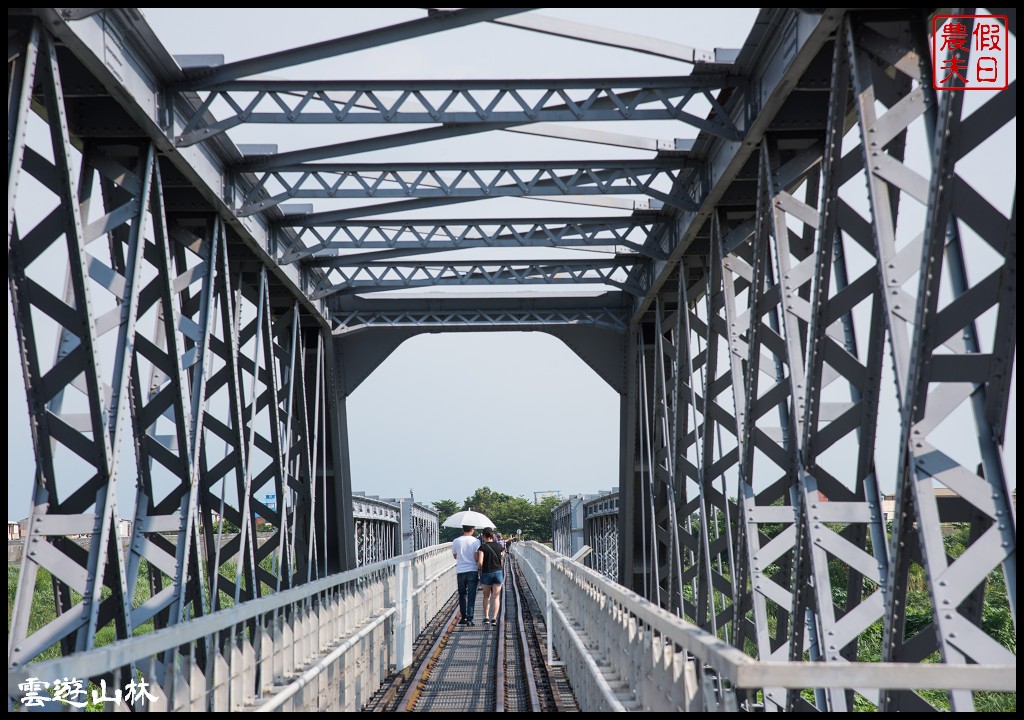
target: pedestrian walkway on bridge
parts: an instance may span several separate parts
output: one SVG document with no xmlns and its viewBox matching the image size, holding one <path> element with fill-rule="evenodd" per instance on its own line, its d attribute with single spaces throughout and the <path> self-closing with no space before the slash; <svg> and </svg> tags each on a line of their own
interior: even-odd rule
<svg viewBox="0 0 1024 720">
<path fill-rule="evenodd" d="M 575 711 L 579 709 L 561 667 L 547 662 L 544 634 L 545 623 L 541 609 L 522 580 L 518 562 L 507 556 L 502 594 L 502 609 L 497 625 L 483 623 L 482 592 L 477 592 L 474 617 L 478 620 L 471 626 L 461 624 L 456 603 L 449 602 L 425 634 L 432 637 L 410 668 L 396 675 L 369 704 L 367 710 L 382 711 L 502 712 Z"/>
</svg>

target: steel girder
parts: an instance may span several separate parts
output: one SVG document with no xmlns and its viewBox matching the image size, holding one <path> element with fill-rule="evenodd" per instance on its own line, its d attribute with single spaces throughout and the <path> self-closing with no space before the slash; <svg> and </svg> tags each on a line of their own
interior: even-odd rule
<svg viewBox="0 0 1024 720">
<path fill-rule="evenodd" d="M 359 567 L 383 561 L 401 554 L 401 511 L 399 506 L 394 503 L 360 495 L 353 498 L 353 516 L 355 520 L 355 536 L 356 566 Z"/>
<path fill-rule="evenodd" d="M 304 46 L 213 67 L 193 67 L 187 75 L 174 84 L 176 90 L 205 88 L 212 85 L 274 70 L 424 36 L 434 33 L 497 19 L 531 10 L 531 8 L 498 8 L 478 9 L 469 8 L 446 11 L 433 8 L 426 18 L 384 27 L 354 35 L 335 38 Z"/>
<path fill-rule="evenodd" d="M 450 219 L 446 220 L 348 221 L 325 227 L 303 227 L 298 231 L 288 259 L 292 262 L 303 260 L 313 267 L 347 255 L 331 251 L 360 251 L 358 255 L 351 255 L 352 259 L 377 260 L 472 248 L 563 247 L 595 248 L 623 246 L 644 255 L 660 253 L 647 242 L 653 233 L 656 221 L 654 216 L 638 214 L 627 218 L 515 218 L 480 220 Z M 302 219 L 291 221 L 297 226 Z"/>
<path fill-rule="evenodd" d="M 62 75 L 69 69 L 52 37 L 25 22 L 9 108 L 17 129 L 9 157 L 10 228 L 9 278 L 37 464 L 28 534 L 9 635 L 10 663 L 21 665 L 58 643 L 64 653 L 92 649 L 99 631 L 111 625 L 119 639 L 151 621 L 157 628 L 187 621 L 220 608 L 226 598 L 236 602 L 321 577 L 344 561 L 344 543 L 328 538 L 327 514 L 344 499 L 344 481 L 333 478 L 339 451 L 328 432 L 337 410 L 325 399 L 333 369 L 324 358 L 329 331 L 270 282 L 266 268 L 245 260 L 248 253 L 212 210 L 183 212 L 169 208 L 167 176 L 174 170 L 146 138 L 108 139 L 73 136 Z M 30 613 L 37 582 L 53 582 L 57 618 L 33 630 Z M 30 101 L 42 108 L 49 133 L 47 146 L 24 142 Z M 117 509 L 118 484 L 135 484 L 134 509 Z M 31 202 L 15 190 L 31 182 Z M 271 533 L 258 532 L 258 523 L 270 523 Z M 267 493 L 277 498 L 274 507 L 264 503 Z M 224 520 L 239 528 L 228 534 Z"/>
<path fill-rule="evenodd" d="M 691 196 L 701 170 L 686 156 L 687 142 L 655 141 L 587 130 L 564 129 L 539 123 L 605 120 L 677 120 L 718 137 L 739 139 L 735 108 L 745 79 L 731 72 L 729 65 L 711 63 L 708 54 L 689 76 L 569 80 L 427 81 L 276 81 L 244 79 L 247 75 L 344 52 L 433 30 L 422 23 L 410 23 L 225 66 L 190 71 L 191 77 L 173 86 L 182 121 L 174 130 L 177 147 L 208 141 L 241 124 L 437 124 L 441 127 L 279 153 L 270 146 L 255 146 L 233 169 L 247 190 L 237 196 L 239 215 L 260 214 L 287 199 L 412 198 L 403 201 L 296 214 L 291 208 L 278 224 L 278 246 L 297 250 L 291 260 L 308 257 L 296 235 L 333 234 L 332 226 L 355 224 L 356 219 L 493 197 L 594 196 L 607 206 L 615 195 L 647 195 L 657 205 L 693 209 L 700 198 Z M 341 165 L 335 161 L 348 155 L 476 133 L 511 129 L 587 142 L 616 144 L 643 149 L 657 148 L 656 160 L 577 163 L 517 163 Z M 524 276 L 508 260 L 482 282 L 489 285 L 534 283 L 540 276 L 547 285 L 557 274 L 574 283 L 577 275 L 562 263 L 543 268 L 536 264 Z M 640 39 L 579 26 L 582 39 L 652 52 Z M 395 260 L 444 247 L 416 248 L 398 242 L 384 252 L 366 253 L 359 263 Z M 313 298 L 325 298 L 348 283 L 328 268 L 324 280 L 314 280 Z M 564 35 L 569 26 L 540 18 L 510 24 Z M 560 238 L 553 247 L 578 245 L 562 228 L 544 224 L 543 235 Z M 620 244 L 651 257 L 665 257 L 664 251 L 649 244 L 626 241 Z M 510 247 L 524 242 L 518 229 L 511 240 L 487 241 L 482 247 Z M 310 268 L 338 267 L 341 258 L 311 261 Z M 443 284 L 429 279 L 422 283 L 397 282 L 390 289 Z M 466 10 L 462 18 L 443 16 L 454 27 L 472 22 Z M 440 327 L 455 327 L 466 315 L 451 315 Z M 475 284 L 482 273 L 475 271 L 456 284 Z M 639 283 L 619 286 L 634 294 L 642 291 Z M 699 104 L 714 110 L 705 117 L 693 109 Z M 674 53 L 689 51 L 690 62 L 697 57 L 690 49 L 666 48 Z M 478 243 L 461 240 L 456 248 L 476 247 Z M 576 314 L 571 322 L 590 322 L 589 316 Z M 409 307 L 409 315 L 423 315 L 419 308 Z M 473 325 L 490 319 L 477 314 Z M 584 245 L 596 246 L 590 233 Z M 613 207 L 638 208 L 618 202 Z M 386 286 L 371 280 L 376 289 Z"/>
<path fill-rule="evenodd" d="M 965 117 L 962 93 L 932 91 L 924 14 L 849 15 L 838 27 L 836 42 L 824 46 L 832 66 L 826 125 L 822 134 L 766 131 L 747 165 L 757 188 L 746 218 L 731 205 L 715 209 L 709 221 L 710 253 L 697 251 L 643 301 L 633 341 L 633 387 L 623 429 L 631 459 L 622 465 L 626 504 L 621 527 L 627 554 L 621 576 L 639 592 L 763 660 L 863 661 L 881 636 L 883 661 L 1015 665 L 1015 655 L 982 625 L 982 598 L 1003 596 L 1015 624 L 1015 525 L 1010 478 L 1003 471 L 1001 450 L 1015 346 L 1015 193 L 1008 210 L 999 209 L 970 186 L 971 165 L 958 162 L 1015 119 L 1015 82 Z M 866 687 L 789 689 L 765 687 L 765 709 L 848 710 L 865 702 L 884 709 L 931 709 L 936 696 Z M 883 369 L 891 361 L 900 411 L 899 455 L 877 468 Z M 911 578 L 922 578 L 932 611 L 927 621 L 906 615 Z M 882 520 L 879 476 L 896 479 L 896 514 L 891 529 Z M 963 523 L 970 529 L 966 550 L 944 542 L 947 523 Z M 939 441 L 942 422 L 964 428 L 955 447 Z M 972 691 L 949 691 L 951 708 L 972 709 Z M 907 158 L 912 140 L 922 138 L 930 157 L 924 163 Z"/>
<path fill-rule="evenodd" d="M 9 46 L 9 274 L 38 465 L 26 555 L 11 624 L 10 658 L 18 664 L 58 640 L 66 651 L 92 647 L 96 630 L 112 622 L 120 638 L 148 619 L 163 625 L 312 576 L 357 550 L 349 538 L 385 537 L 383 525 L 356 530 L 349 506 L 345 396 L 355 374 L 351 339 L 324 337 L 322 308 L 333 307 L 343 333 L 376 325 L 410 328 L 601 322 L 621 304 L 438 309 L 419 299 L 381 311 L 357 306 L 356 272 L 375 288 L 454 283 L 588 280 L 611 268 L 575 265 L 563 279 L 552 266 L 495 262 L 380 265 L 397 255 L 320 259 L 357 215 L 410 210 L 465 198 L 429 197 L 352 209 L 284 216 L 277 207 L 237 218 L 254 182 L 327 194 L 339 185 L 309 164 L 361 152 L 560 119 L 640 119 L 644 111 L 679 117 L 690 97 L 712 101 L 715 116 L 677 165 L 670 197 L 693 200 L 653 228 L 613 277 L 634 294 L 623 421 L 621 579 L 758 658 L 857 662 L 867 641 L 881 633 L 886 661 L 1015 664 L 1015 656 L 987 632 L 980 613 L 985 593 L 1003 593 L 1015 624 L 1015 516 L 1001 456 L 1015 349 L 1015 204 L 1001 211 L 974 189 L 965 157 L 1015 119 L 1015 83 L 966 116 L 959 93 L 933 93 L 926 69 L 925 16 L 904 10 L 860 16 L 837 10 L 764 14 L 735 66 L 744 79 L 694 76 L 672 90 L 633 82 L 352 85 L 234 83 L 249 74 L 431 31 L 427 22 L 406 25 L 184 76 L 160 48 L 139 55 L 139 24 L 116 11 L 67 23 L 42 9 L 45 31 L 20 22 Z M 219 131 L 263 113 L 276 123 L 435 122 L 465 112 L 467 122 L 269 156 L 243 158 Z M 768 686 L 761 695 L 767 709 L 848 709 L 863 700 L 887 709 L 925 709 L 930 704 L 913 692 L 811 688 L 814 698 Z M 97 137 L 95 120 L 68 117 L 62 62 L 116 98 L 120 141 Z M 127 558 L 118 549 L 116 495 L 125 424 L 134 428 L 139 490 Z M 899 457 L 876 468 L 883 370 L 891 360 L 900 411 Z M 39 567 L 53 573 L 60 616 L 29 635 L 27 609 Z M 49 194 L 50 209 L 41 219 L 14 206 L 29 176 Z M 495 220 L 477 235 L 484 247 L 521 244 L 526 235 Z M 32 101 L 48 119 L 50 144 L 42 152 L 25 144 Z M 910 581 L 921 576 L 932 607 L 929 622 L 906 616 Z M 896 517 L 890 532 L 880 517 L 879 481 L 896 477 Z M 330 290 L 320 265 L 351 268 L 330 302 L 311 302 L 306 292 Z M 962 555 L 945 546 L 942 523 L 967 523 L 971 536 Z M 938 440 L 943 423 L 977 430 L 952 447 Z M 43 286 L 57 259 L 67 264 L 64 294 Z M 921 168 L 906 149 L 916 135 L 929 144 L 929 166 Z M 444 16 L 454 27 L 505 11 L 467 11 Z M 242 528 L 223 545 L 212 529 L 220 517 Z M 553 223 L 542 228 L 554 247 L 576 239 Z M 202 129 L 214 140 L 196 148 L 172 142 Z M 419 250 L 451 248 L 403 227 Z M 78 529 L 94 536 L 86 552 L 67 537 Z M 955 691 L 951 707 L 970 709 L 971 692 Z M 394 179 L 425 189 L 430 175 L 400 176 Z M 405 251 L 396 233 L 378 251 Z M 256 533 L 257 517 L 272 520 L 273 534 Z M 191 213 L 174 199 L 188 185 Z M 711 88 L 736 90 L 719 104 Z M 74 472 L 66 472 L 57 456 L 74 457 Z M 473 192 L 498 186 L 491 176 Z"/>
<path fill-rule="evenodd" d="M 616 491 L 584 502 L 583 513 L 584 542 L 591 547 L 592 552 L 585 561 L 592 567 L 603 575 L 612 579 L 617 579 L 619 571 L 619 497 Z"/>
<path fill-rule="evenodd" d="M 603 284 L 613 286 L 635 295 L 643 294 L 640 287 L 626 282 L 626 272 L 635 261 L 627 256 L 606 260 L 579 261 L 521 260 L 498 263 L 450 261 L 435 263 L 413 261 L 369 262 L 356 266 L 349 265 L 350 260 L 340 258 L 334 261 L 339 265 L 333 277 L 337 282 L 326 280 L 312 292 L 313 297 L 320 298 L 342 293 L 349 294 L 435 286 L 524 285 L 558 285 Z"/>
<path fill-rule="evenodd" d="M 377 310 L 362 310 L 338 311 L 335 316 L 337 327 L 334 334 L 341 335 L 363 329 L 379 327 L 435 329 L 446 328 L 467 328 L 475 325 L 509 329 L 537 329 L 564 326 L 584 325 L 608 329 L 623 333 L 627 330 L 628 322 L 625 311 L 563 307 L 547 309 L 521 309 L 517 308 L 499 309 L 395 311 Z"/>
<path fill-rule="evenodd" d="M 722 137 L 738 139 L 739 133 L 713 92 L 742 85 L 742 78 L 722 72 L 706 72 L 692 76 L 561 80 L 461 81 L 304 81 L 236 80 L 203 88 L 193 111 L 176 139 L 180 146 L 203 141 L 244 123 L 285 124 L 360 124 L 433 123 L 456 126 L 483 125 L 486 130 L 540 122 L 648 120 L 677 120 Z M 696 97 L 708 102 L 715 111 L 708 119 L 686 109 Z"/>
<path fill-rule="evenodd" d="M 355 220 L 492 197 L 592 197 L 604 206 L 630 210 L 651 206 L 693 209 L 700 200 L 702 170 L 687 155 L 688 141 L 648 139 L 552 125 L 557 122 L 677 119 L 716 137 L 739 139 L 737 108 L 746 81 L 726 63 L 716 64 L 708 54 L 687 76 L 569 80 L 425 81 L 321 81 L 245 79 L 250 75 L 449 28 L 499 18 L 515 11 L 463 11 L 438 15 L 436 23 L 413 22 L 218 67 L 188 68 L 187 77 L 169 83 L 168 96 L 175 110 L 170 132 L 180 150 L 200 141 L 207 145 L 238 124 L 441 124 L 416 131 L 278 153 L 273 145 L 247 147 L 245 157 L 234 164 L 232 201 L 239 216 L 260 217 L 286 199 L 407 198 L 401 201 L 330 210 L 319 202 L 315 212 L 296 213 L 292 207 L 275 220 L 275 246 L 291 261 L 308 258 L 310 245 L 302 236 L 333 234 L 332 227 L 355 225 Z M 338 164 L 343 156 L 483 132 L 513 129 L 570 140 L 618 145 L 659 152 L 654 160 L 554 163 Z M 508 260 L 498 263 L 499 272 L 481 273 L 478 268 L 455 283 L 491 285 L 580 281 L 580 275 L 561 261 L 544 268 L 537 262 L 523 274 Z M 343 261 L 330 257 L 302 266 L 314 299 L 326 299 L 337 289 L 347 289 L 347 280 L 331 269 Z M 650 52 L 683 53 L 691 62 L 697 58 L 690 48 L 653 47 L 638 38 L 575 25 L 584 40 Z M 397 242 L 384 252 L 364 253 L 359 263 L 395 260 L 444 247 L 416 248 Z M 482 247 L 532 246 L 541 233 L 515 230 L 509 239 L 488 240 Z M 532 30 L 562 34 L 574 28 L 541 17 L 510 23 Z M 548 222 L 539 228 L 544 236 L 559 238 L 551 247 L 576 246 L 574 234 Z M 645 240 L 616 243 L 648 257 L 663 258 L 667 252 Z M 421 283 L 397 282 L 391 289 L 444 284 L 427 278 Z M 643 292 L 642 283 L 611 283 L 636 295 Z M 618 200 L 614 195 L 648 196 L 651 203 Z M 442 326 L 455 328 L 462 316 L 452 314 Z M 588 231 L 583 245 L 596 247 L 599 239 Z M 478 246 L 462 238 L 456 249 Z M 588 267 L 586 282 L 602 274 Z M 575 315 L 572 321 L 590 322 L 588 315 Z M 403 276 L 406 271 L 396 265 L 389 272 Z M 422 315 L 415 302 L 408 313 Z M 375 290 L 386 287 L 371 279 Z"/>
<path fill-rule="evenodd" d="M 257 174 L 255 182 L 242 199 L 239 215 L 246 216 L 291 199 L 351 199 L 430 198 L 451 202 L 500 197 L 539 197 L 563 195 L 646 195 L 668 204 L 686 208 L 695 207 L 689 198 L 673 196 L 655 184 L 671 186 L 693 164 L 679 159 L 659 160 L 638 159 L 577 162 L 413 163 L 366 164 L 317 163 L 284 165 L 271 171 Z M 323 220 L 328 214 L 315 215 L 312 221 Z M 374 214 L 369 207 L 359 215 Z"/>
<path fill-rule="evenodd" d="M 553 540 L 552 547 L 556 553 L 564 555 L 572 555 L 573 506 L 574 506 L 573 498 L 569 498 L 554 508 L 552 512 L 552 524 Z"/>
<path fill-rule="evenodd" d="M 408 531 L 412 537 L 412 544 L 411 551 L 417 551 L 438 544 L 440 532 L 438 512 L 430 506 L 423 505 L 411 500 L 407 501 L 403 500 L 403 506 L 408 503 L 410 510 L 408 519 L 403 515 L 402 521 L 403 525 L 403 531 Z M 411 550 L 402 548 L 405 554 Z"/>
</svg>

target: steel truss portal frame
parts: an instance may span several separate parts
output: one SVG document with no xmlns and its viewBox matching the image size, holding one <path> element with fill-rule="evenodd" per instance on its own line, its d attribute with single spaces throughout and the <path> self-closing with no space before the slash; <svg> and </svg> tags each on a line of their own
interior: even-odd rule
<svg viewBox="0 0 1024 720">
<path fill-rule="evenodd" d="M 994 139 L 1016 120 L 1016 82 L 965 111 L 964 93 L 932 90 L 927 11 L 763 10 L 739 54 L 703 52 L 506 9 L 435 10 L 423 19 L 220 66 L 175 63 L 139 16 L 120 8 L 78 13 L 51 8 L 9 12 L 9 286 L 37 464 L 23 562 L 9 633 L 9 667 L 20 667 L 56 644 L 64 655 L 91 651 L 104 627 L 125 639 L 148 622 L 166 628 L 397 553 L 403 540 L 398 505 L 352 500 L 345 397 L 403 340 L 421 331 L 539 329 L 560 337 L 622 395 L 621 472 L 615 509 L 584 509 L 593 566 L 760 661 L 813 661 L 855 666 L 880 633 L 883 662 L 1015 666 L 1015 656 L 982 623 L 985 595 L 1002 598 L 1016 628 L 1015 480 L 1002 461 L 1016 346 L 1015 187 L 1008 207 L 998 207 L 974 187 L 972 152 L 991 158 Z M 270 81 L 253 76 L 480 22 L 493 22 L 693 62 L 689 76 L 573 80 Z M 636 159 L 608 161 L 362 163 L 347 156 L 504 130 L 632 150 Z M 762 688 L 738 699 L 769 710 L 932 709 L 933 694 L 858 686 Z M 233 145 L 234 127 L 421 124 L 408 131 L 282 152 Z M 600 207 L 605 216 L 392 218 L 393 214 L 502 198 L 540 198 Z M 641 137 L 586 129 L 582 122 L 667 120 L 700 132 L 695 139 Z M 878 454 L 889 373 L 900 423 L 895 458 Z M 32 631 L 29 617 L 35 584 L 49 576 L 58 616 Z M 908 617 L 911 580 L 924 577 L 930 617 Z M 437 538 L 428 514 L 412 509 L 414 543 Z M 952 553 L 943 535 L 948 522 L 968 527 L 966 549 Z M 883 484 L 896 482 L 891 528 L 883 515 Z M 973 709 L 972 690 L 949 691 L 951 709 Z M 134 507 L 117 508 L 118 487 L 135 482 Z M 960 430 L 955 448 L 939 439 L 951 423 Z M 521 259 L 516 247 L 563 252 Z M 554 286 L 572 284 L 599 293 L 558 293 Z"/>
</svg>

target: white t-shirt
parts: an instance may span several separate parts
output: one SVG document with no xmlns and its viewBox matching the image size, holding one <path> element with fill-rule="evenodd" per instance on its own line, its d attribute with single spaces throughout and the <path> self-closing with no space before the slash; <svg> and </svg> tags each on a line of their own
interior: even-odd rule
<svg viewBox="0 0 1024 720">
<path fill-rule="evenodd" d="M 475 557 L 475 553 L 480 548 L 480 543 L 478 539 L 470 535 L 462 535 L 454 540 L 452 544 L 452 550 L 456 560 L 456 573 L 469 572 L 475 572 L 479 569 Z"/>
</svg>

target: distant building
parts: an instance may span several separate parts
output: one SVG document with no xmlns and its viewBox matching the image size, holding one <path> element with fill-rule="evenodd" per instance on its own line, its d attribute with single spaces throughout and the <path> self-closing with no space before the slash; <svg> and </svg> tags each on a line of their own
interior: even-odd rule
<svg viewBox="0 0 1024 720">
<path fill-rule="evenodd" d="M 22 538 L 21 527 L 18 521 L 8 520 L 8 541 L 18 540 Z"/>
<path fill-rule="evenodd" d="M 555 490 L 551 490 L 547 491 L 534 491 L 534 502 L 537 504 L 550 497 L 561 499 L 561 491 Z"/>
<path fill-rule="evenodd" d="M 895 494 L 887 494 L 882 496 L 882 501 L 881 506 L 883 522 L 887 523 L 893 520 L 896 512 L 896 498 Z M 951 489 L 944 487 L 936 487 L 934 490 L 934 495 L 936 499 L 940 504 L 944 501 L 951 501 L 961 497 Z M 1012 506 L 1015 514 L 1016 502 L 1016 491 L 1014 490 L 1011 497 Z"/>
</svg>

